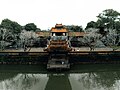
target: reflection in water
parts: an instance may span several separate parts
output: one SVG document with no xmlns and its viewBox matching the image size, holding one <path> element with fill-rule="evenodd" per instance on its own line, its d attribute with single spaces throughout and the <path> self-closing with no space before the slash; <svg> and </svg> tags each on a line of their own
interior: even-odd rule
<svg viewBox="0 0 120 90">
<path fill-rule="evenodd" d="M 40 71 L 34 71 L 34 69 L 36 70 L 37 68 L 38 67 L 34 68 L 32 66 L 32 71 L 31 68 L 29 66 L 29 72 L 24 70 L 19 72 L 16 72 L 15 69 L 17 67 L 14 67 L 14 71 L 10 70 L 2 70 L 1 65 L 0 67 L 0 90 L 120 90 L 120 74 L 119 67 L 116 67 L 114 70 L 107 67 L 103 68 L 105 69 L 99 68 L 97 68 L 97 70 L 92 71 L 94 66 L 88 69 L 88 67 L 79 67 L 83 69 L 78 71 L 80 72 L 74 72 L 74 71 L 67 73 L 69 72 L 61 73 L 51 73 L 46 71 L 45 73 L 39 72 Z M 28 71 L 28 68 L 26 68 L 27 69 Z M 112 67 L 111 65 L 110 67 Z M 23 66 L 22 67 L 23 69 Z M 18 71 L 18 68 L 17 69 Z M 31 73 L 30 71 L 31 70 Z"/>
<path fill-rule="evenodd" d="M 68 77 L 68 75 L 64 74 L 49 74 L 49 79 L 46 86 L 45 90 L 72 90 L 71 87 Z"/>
<path fill-rule="evenodd" d="M 0 90 L 40 90 L 38 89 L 43 90 L 44 90 L 45 86 L 48 80 L 47 75 L 48 74 L 18 74 L 17 76 L 10 79 L 7 79 L 0 82 Z"/>
<path fill-rule="evenodd" d="M 112 72 L 112 74 L 104 72 L 99 72 L 101 73 L 90 73 L 76 74 L 70 74 L 69 80 L 70 80 L 72 87 L 73 90 L 81 90 L 79 89 L 84 90 L 119 90 L 120 86 L 119 88 L 120 81 L 119 83 L 120 78 L 117 76 L 119 75 L 114 72 Z"/>
</svg>

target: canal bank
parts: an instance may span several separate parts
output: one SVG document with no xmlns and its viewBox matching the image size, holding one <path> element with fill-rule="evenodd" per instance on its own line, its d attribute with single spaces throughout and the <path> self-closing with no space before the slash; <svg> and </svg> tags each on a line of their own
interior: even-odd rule
<svg viewBox="0 0 120 90">
<path fill-rule="evenodd" d="M 74 50 L 68 53 L 67 54 L 70 64 L 74 64 L 89 63 L 120 63 L 120 50 L 112 51 L 112 49 L 108 48 L 95 48 L 95 50 L 94 51 L 90 51 L 90 49 L 86 47 L 87 48 L 74 48 L 77 50 Z M 29 51 L 24 52 L 24 50 L 20 49 L 16 50 L 12 49 L 13 50 L 8 49 L 7 51 L 7 49 L 0 52 L 0 64 L 41 64 L 45 63 L 45 65 L 48 61 L 50 54 L 48 52 L 42 51 L 45 49 L 43 48 L 31 48 L 31 50 Z"/>
</svg>

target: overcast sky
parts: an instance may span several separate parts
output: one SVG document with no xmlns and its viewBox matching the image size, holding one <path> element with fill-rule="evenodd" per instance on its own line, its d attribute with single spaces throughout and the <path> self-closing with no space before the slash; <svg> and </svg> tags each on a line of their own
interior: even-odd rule
<svg viewBox="0 0 120 90">
<path fill-rule="evenodd" d="M 90 21 L 96 21 L 96 16 L 104 10 L 107 9 L 113 9 L 118 11 L 119 13 L 120 11 L 120 0 L 0 0 L 0 21 L 1 21 L 6 18 L 11 19 L 9 20 L 15 21 L 22 25 L 24 25 L 28 23 L 34 23 L 36 24 L 38 28 L 45 29 L 51 28 L 52 27 L 57 23 L 61 23 L 65 25 L 82 25 L 85 29 L 86 24 Z"/>
</svg>

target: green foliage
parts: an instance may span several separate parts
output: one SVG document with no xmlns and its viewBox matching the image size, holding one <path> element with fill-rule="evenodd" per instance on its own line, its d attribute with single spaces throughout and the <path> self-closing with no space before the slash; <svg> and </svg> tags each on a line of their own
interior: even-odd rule
<svg viewBox="0 0 120 90">
<path fill-rule="evenodd" d="M 91 22 L 88 22 L 86 28 L 84 29 L 92 28 L 96 28 L 97 27 L 97 23 L 93 21 L 89 21 Z"/>
<path fill-rule="evenodd" d="M 120 13 L 112 9 L 107 9 L 105 10 L 97 16 L 100 20 L 101 19 L 106 18 L 110 20 L 110 19 L 113 20 L 117 19 L 117 18 L 120 14 Z"/>
<path fill-rule="evenodd" d="M 65 26 L 69 31 L 78 32 L 83 32 L 83 30 L 82 26 L 72 25 L 69 25 Z"/>
<path fill-rule="evenodd" d="M 36 31 L 38 29 L 36 25 L 33 23 L 29 23 L 24 26 L 25 30 L 30 31 Z"/>
<path fill-rule="evenodd" d="M 39 28 L 37 28 L 36 31 L 41 31 L 41 29 Z"/>
<path fill-rule="evenodd" d="M 117 31 L 117 33 L 120 33 L 120 21 L 116 21 L 115 23 L 114 21 L 114 27 Z"/>
<path fill-rule="evenodd" d="M 5 20 L 2 20 L 1 24 L 1 28 L 10 29 L 12 29 L 11 25 L 12 21 L 8 19 L 3 19 Z"/>
<path fill-rule="evenodd" d="M 92 21 L 88 22 L 86 28 L 84 29 L 93 28 L 99 28 L 100 30 L 100 33 L 104 33 L 104 30 L 100 29 L 103 28 L 105 29 L 105 28 L 113 30 L 114 29 L 118 32 L 116 33 L 120 33 L 120 20 L 119 16 L 120 18 L 120 13 L 112 9 L 107 9 L 105 10 L 97 16 L 98 20 L 96 22 Z"/>
<path fill-rule="evenodd" d="M 17 34 L 21 32 L 22 28 L 23 27 L 16 22 L 12 21 L 8 19 L 3 19 L 5 20 L 2 20 L 1 24 L 1 28 L 4 28 L 10 30 L 12 32 Z"/>
<path fill-rule="evenodd" d="M 116 21 L 120 21 L 119 20 L 120 13 L 112 9 L 107 9 L 105 10 L 96 17 L 98 17 L 97 24 L 98 22 L 99 26 L 103 26 L 107 28 L 116 29 L 115 25 Z"/>
</svg>

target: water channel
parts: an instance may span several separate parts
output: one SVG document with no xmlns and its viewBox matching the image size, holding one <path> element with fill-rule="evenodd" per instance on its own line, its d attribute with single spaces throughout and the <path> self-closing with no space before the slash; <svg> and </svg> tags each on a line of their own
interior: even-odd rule
<svg viewBox="0 0 120 90">
<path fill-rule="evenodd" d="M 88 65 L 82 64 L 78 64 L 80 65 L 73 65 L 69 71 L 50 71 L 46 70 L 46 66 L 44 65 L 0 65 L 0 90 L 120 90 L 120 64 L 86 64 Z"/>
</svg>

